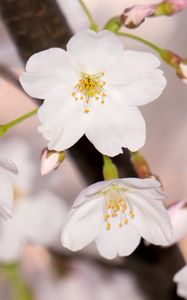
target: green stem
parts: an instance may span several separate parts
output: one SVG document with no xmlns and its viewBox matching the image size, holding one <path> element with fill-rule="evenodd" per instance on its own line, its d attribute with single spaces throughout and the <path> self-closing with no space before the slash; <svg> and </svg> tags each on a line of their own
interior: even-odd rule
<svg viewBox="0 0 187 300">
<path fill-rule="evenodd" d="M 79 0 L 80 3 L 82 7 L 90 22 L 90 28 L 95 31 L 97 32 L 98 31 L 98 27 L 95 21 L 94 20 L 92 15 L 89 10 L 85 4 L 82 0 Z"/>
<path fill-rule="evenodd" d="M 151 48 L 157 52 L 160 54 L 158 55 L 160 55 L 163 49 L 159 47 L 153 43 L 138 36 L 128 33 L 120 32 L 115 33 L 120 36 L 126 37 L 132 39 L 133 39 L 141 43 L 142 43 Z"/>
<path fill-rule="evenodd" d="M 0 274 L 6 279 L 10 282 L 13 299 L 18 300 L 34 300 L 34 298 L 30 289 L 22 277 L 20 269 L 18 264 L 11 264 L 13 265 L 8 265 L 0 266 Z"/>
<path fill-rule="evenodd" d="M 11 128 L 25 120 L 36 114 L 38 110 L 38 108 L 30 112 L 21 116 L 22 117 L 19 117 L 12 121 L 2 125 L 0 125 L 0 137 L 4 136 L 10 128 Z"/>
</svg>

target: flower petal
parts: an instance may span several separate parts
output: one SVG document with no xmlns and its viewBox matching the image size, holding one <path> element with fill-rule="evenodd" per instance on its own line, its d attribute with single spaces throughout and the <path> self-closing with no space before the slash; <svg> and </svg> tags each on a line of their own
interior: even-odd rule
<svg viewBox="0 0 187 300">
<path fill-rule="evenodd" d="M 99 102 L 98 107 L 92 110 L 89 126 L 86 132 L 87 137 L 101 153 L 112 157 L 122 152 L 122 147 L 130 149 L 132 151 L 136 151 L 144 145 L 145 141 L 145 123 L 143 118 L 139 110 L 135 107 L 123 107 L 115 104 L 111 102 L 111 99 L 106 99 L 106 102 L 110 101 L 102 106 Z"/>
<path fill-rule="evenodd" d="M 84 72 L 93 73 L 103 72 L 108 69 L 118 61 L 119 61 L 123 53 L 123 44 L 121 40 L 113 33 L 109 31 L 105 30 L 98 33 L 96 33 L 90 30 L 84 30 L 74 35 L 70 40 L 67 45 L 67 51 L 71 54 L 79 68 Z"/>
<path fill-rule="evenodd" d="M 77 83 L 78 79 L 78 75 L 72 65 L 70 61 L 69 55 L 63 49 L 57 48 L 52 48 L 47 50 L 37 53 L 31 56 L 27 63 L 26 67 L 26 71 L 20 77 L 20 82 L 24 89 L 30 96 L 43 99 L 50 95 L 58 96 L 62 91 L 66 90 Z"/>
<path fill-rule="evenodd" d="M 179 241 L 184 238 L 187 234 L 187 201 L 183 200 L 173 203 L 169 206 L 167 210 L 170 217 L 171 222 L 173 230 L 173 238 L 171 242 L 171 244 L 177 243 Z"/>
<path fill-rule="evenodd" d="M 96 245 L 99 252 L 102 256 L 108 259 L 112 259 L 116 257 L 117 255 L 122 256 L 127 256 L 131 254 L 137 247 L 140 242 L 141 237 L 137 230 L 130 223 L 127 225 L 122 226 L 124 227 L 119 228 L 119 220 L 114 218 L 113 218 L 111 222 L 111 229 L 109 230 L 106 229 L 106 224 L 103 225 L 101 232 L 99 236 L 96 240 Z"/>
<path fill-rule="evenodd" d="M 91 199 L 100 197 L 100 193 L 108 184 L 109 186 L 112 181 L 99 181 L 101 182 L 97 182 L 87 187 L 81 192 L 75 200 L 73 204 L 73 208 L 79 206 L 86 201 L 90 201 Z"/>
<path fill-rule="evenodd" d="M 0 234 L 0 262 L 6 263 L 17 262 L 19 258 L 21 250 L 21 237 L 19 229 L 17 222 L 17 221 L 13 216 L 13 218 L 6 221 L 2 221 L 0 224 L 1 229 Z"/>
<path fill-rule="evenodd" d="M 106 80 L 109 85 L 108 90 L 110 93 L 113 100 L 118 102 L 123 105 L 137 106 L 144 105 L 158 98 L 161 94 L 166 85 L 166 80 L 161 70 L 156 69 L 160 64 L 159 60 L 153 55 L 149 53 L 136 51 L 131 51 L 129 50 L 124 52 L 123 59 L 120 65 L 116 65 L 106 76 Z"/>
<path fill-rule="evenodd" d="M 1 184 L 0 197 L 0 216 L 5 219 L 12 216 L 13 204 L 13 192 L 12 181 L 12 177 L 10 173 L 7 170 L 0 168 L 0 180 Z"/>
<path fill-rule="evenodd" d="M 135 217 L 132 221 L 137 230 L 142 237 L 146 240 L 153 244 L 158 245 L 167 245 L 171 242 L 172 236 L 172 230 L 170 220 L 166 210 L 162 201 L 155 199 L 155 192 L 151 197 L 151 192 L 147 193 L 147 191 L 139 193 L 137 190 L 136 194 L 132 192 L 132 193 L 129 192 L 127 196 L 129 203 L 131 203 L 133 210 L 135 213 Z"/>
<path fill-rule="evenodd" d="M 3 159 L 1 156 L 0 161 L 0 167 L 1 167 L 10 172 L 16 175 L 17 173 L 18 175 L 18 170 L 16 166 L 12 161 L 8 159 L 3 157 Z"/>
<path fill-rule="evenodd" d="M 143 189 L 158 188 L 161 186 L 160 182 L 154 179 L 146 178 L 147 179 L 133 178 L 123 178 L 122 180 L 121 178 L 119 182 L 121 182 L 127 185 L 128 186 L 139 189 Z"/>
<path fill-rule="evenodd" d="M 100 198 L 90 200 L 83 203 L 78 207 L 72 208 L 68 216 L 64 229 L 62 233 L 62 237 L 61 241 L 63 246 L 73 251 L 76 251 L 81 249 L 97 238 L 99 234 L 104 218 L 103 211 L 103 198 L 99 197 Z"/>
<path fill-rule="evenodd" d="M 187 265 L 185 266 L 181 269 L 181 270 L 176 273 L 173 279 L 176 284 L 177 282 L 177 295 L 185 299 L 187 299 Z"/>
<path fill-rule="evenodd" d="M 53 194 L 47 191 L 43 191 L 36 195 L 35 199 L 31 198 L 26 199 L 20 203 L 17 207 L 16 212 L 16 218 L 19 225 L 20 230 L 22 237 L 22 241 L 27 242 L 27 241 L 37 243 L 41 245 L 47 246 L 51 246 L 60 236 L 61 229 L 64 223 L 67 212 L 66 204 L 59 198 Z"/>
<path fill-rule="evenodd" d="M 43 103 L 38 112 L 38 116 L 42 124 L 38 129 L 44 136 L 49 142 L 48 147 L 50 151 L 52 149 L 58 151 L 66 150 L 78 141 L 84 134 L 86 130 L 88 122 L 88 115 L 83 112 L 81 103 L 74 101 L 71 96 L 62 99 L 58 97 L 55 102 L 51 99 Z"/>
</svg>

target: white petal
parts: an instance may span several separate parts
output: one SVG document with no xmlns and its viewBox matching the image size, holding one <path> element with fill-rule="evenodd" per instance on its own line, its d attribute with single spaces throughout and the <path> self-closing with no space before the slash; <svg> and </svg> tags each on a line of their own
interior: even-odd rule
<svg viewBox="0 0 187 300">
<path fill-rule="evenodd" d="M 166 210 L 162 201 L 154 198 L 155 194 L 151 196 L 151 192 L 147 193 L 147 189 L 145 192 L 138 193 L 138 191 L 135 193 L 128 193 L 127 197 L 129 202 L 132 206 L 135 213 L 135 217 L 132 221 L 137 230 L 141 236 L 149 242 L 156 245 L 168 245 L 171 243 L 172 235 L 172 230 L 170 220 Z"/>
<path fill-rule="evenodd" d="M 155 70 L 156 68 L 160 66 L 160 62 L 158 58 L 154 55 L 150 53 L 132 50 L 124 50 L 122 58 L 119 64 L 117 64 L 107 72 L 105 76 L 106 76 L 107 83 L 117 85 L 124 85 L 130 84 L 133 80 L 142 76 L 142 74 Z"/>
<path fill-rule="evenodd" d="M 78 65 L 81 71 L 92 73 L 104 72 L 107 68 L 108 69 L 118 61 L 120 60 L 123 53 L 123 44 L 121 40 L 113 33 L 109 31 L 105 30 L 98 33 L 96 33 L 90 30 L 85 30 L 78 33 L 71 38 L 67 45 L 67 51 L 71 54 L 75 61 Z"/>
<path fill-rule="evenodd" d="M 145 141 L 145 123 L 143 118 L 139 110 L 135 107 L 125 107 L 112 103 L 111 104 L 111 99 L 106 99 L 106 103 L 104 104 L 97 103 L 97 107 L 90 112 L 91 118 L 86 134 L 87 137 L 101 153 L 112 157 L 121 153 L 122 153 L 122 147 L 130 149 L 132 151 L 136 151 L 144 145 Z"/>
<path fill-rule="evenodd" d="M 5 140 L 5 142 L 2 141 L 0 149 L 0 155 L 2 156 L 6 156 L 11 157 L 11 159 L 16 165 L 19 171 L 18 175 L 14 177 L 14 181 L 13 184 L 17 187 L 15 188 L 21 189 L 23 193 L 26 193 L 30 191 L 32 187 L 35 174 L 36 170 L 35 167 L 34 162 L 32 159 L 33 155 L 32 151 L 33 151 L 28 143 L 24 139 L 15 137 L 17 138 L 12 138 L 8 141 Z M 11 150 L 14 149 L 14 151 Z"/>
<path fill-rule="evenodd" d="M 78 207 L 72 208 L 67 219 L 62 235 L 62 245 L 67 248 L 73 251 L 76 251 L 81 249 L 97 238 L 99 234 L 104 218 L 103 211 L 103 198 L 97 198 L 89 201 L 85 201 L 83 204 Z"/>
<path fill-rule="evenodd" d="M 180 271 L 175 274 L 174 279 L 173 279 L 176 284 L 177 282 L 177 295 L 185 299 L 187 299 L 187 265 L 180 270 Z"/>
<path fill-rule="evenodd" d="M 1 184 L 0 189 L 0 216 L 4 218 L 5 219 L 12 216 L 13 204 L 13 192 L 12 181 L 12 177 L 10 173 L 7 170 L 0 168 L 0 180 Z"/>
<path fill-rule="evenodd" d="M 184 200 L 182 200 L 172 204 L 167 210 L 170 217 L 171 222 L 173 230 L 173 239 L 171 243 L 173 244 L 178 242 L 179 241 L 187 235 L 187 202 Z"/>
<path fill-rule="evenodd" d="M 2 221 L 0 224 L 0 262 L 7 263 L 15 262 L 18 261 L 20 255 L 21 249 L 21 237 L 19 229 L 16 218 L 13 217 L 12 219 L 6 221 Z"/>
<path fill-rule="evenodd" d="M 108 259 L 112 259 L 116 257 L 117 255 L 122 256 L 127 256 L 131 254 L 137 247 L 140 242 L 140 235 L 136 229 L 129 223 L 128 225 L 124 225 L 123 227 L 119 228 L 119 222 L 121 222 L 117 219 L 113 218 L 111 222 L 111 229 L 109 230 L 106 229 L 106 224 L 103 225 L 102 230 L 99 236 L 96 240 L 96 245 L 99 252 L 102 256 Z"/>
<path fill-rule="evenodd" d="M 154 179 L 148 179 L 132 178 L 122 178 L 124 179 L 120 179 L 119 182 L 121 182 L 127 185 L 128 186 L 139 189 L 143 189 L 158 188 L 161 186 L 160 182 Z"/>
<path fill-rule="evenodd" d="M 17 173 L 18 175 L 18 170 L 16 165 L 10 160 L 6 158 L 3 157 L 3 159 L 1 156 L 0 161 L 0 167 L 1 167 L 10 172 L 16 175 Z"/>
<path fill-rule="evenodd" d="M 86 130 L 89 119 L 89 116 L 83 112 L 82 103 L 77 102 L 73 100 L 71 96 L 62 99 L 58 97 L 54 103 L 52 99 L 44 101 L 43 105 L 39 108 L 38 116 L 43 125 L 39 127 L 39 130 L 49 142 L 48 147 L 50 150 L 53 149 L 57 151 L 61 151 L 67 149 L 77 142 L 84 134 Z"/>
<path fill-rule="evenodd" d="M 123 105 L 128 105 L 137 106 L 144 105 L 158 98 L 161 94 L 166 85 L 166 80 L 164 76 L 162 71 L 155 68 L 161 63 L 154 55 L 147 53 L 135 51 L 125 51 L 124 53 L 123 60 L 120 66 L 116 65 L 116 67 L 108 73 L 108 77 L 106 74 L 106 80 L 109 85 L 108 90 L 110 93 L 113 100 L 118 102 Z"/>
<path fill-rule="evenodd" d="M 83 202 L 88 201 L 91 199 L 99 197 L 99 193 L 108 185 L 110 185 L 112 181 L 99 181 L 101 182 L 97 182 L 85 188 L 78 196 L 75 200 L 73 204 L 73 208 L 74 208 L 81 205 Z"/>
<path fill-rule="evenodd" d="M 38 98 L 45 98 L 49 95 L 57 96 L 65 90 L 67 90 L 69 86 L 76 84 L 78 79 L 78 75 L 72 66 L 67 52 L 62 49 L 58 48 L 52 48 L 47 50 L 37 53 L 31 56 L 27 63 L 26 67 L 26 71 L 20 76 L 20 80 L 21 84 L 25 90 L 30 96 Z"/>
<path fill-rule="evenodd" d="M 41 193 L 34 197 L 26 199 L 20 203 L 16 210 L 16 218 L 22 233 L 22 240 L 27 242 L 34 242 L 46 246 L 51 246 L 60 236 L 61 229 L 64 223 L 67 212 L 67 208 L 63 201 L 53 194 L 46 191 L 41 192 Z"/>
</svg>

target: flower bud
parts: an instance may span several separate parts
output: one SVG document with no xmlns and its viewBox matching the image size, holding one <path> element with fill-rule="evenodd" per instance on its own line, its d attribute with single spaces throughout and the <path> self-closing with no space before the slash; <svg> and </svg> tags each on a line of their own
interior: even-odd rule
<svg viewBox="0 0 187 300">
<path fill-rule="evenodd" d="M 144 22 L 145 18 L 150 16 L 154 14 L 156 7 L 156 5 L 135 5 L 131 7 L 124 10 L 124 11 L 120 18 L 122 25 L 123 25 L 128 28 L 135 28 L 139 26 Z"/>
<path fill-rule="evenodd" d="M 181 63 L 182 59 L 182 58 L 173 52 L 167 49 L 160 49 L 159 53 L 161 58 L 168 64 L 175 68 L 177 68 L 180 63 Z"/>
<path fill-rule="evenodd" d="M 176 73 L 179 78 L 183 80 L 183 82 L 187 84 L 187 59 L 185 59 L 181 61 L 176 69 Z"/>
<path fill-rule="evenodd" d="M 150 178 L 152 175 L 148 164 L 142 155 L 138 152 L 135 152 L 131 154 L 131 160 L 135 169 L 136 173 L 137 173 L 138 177 L 143 179 L 146 178 Z"/>
<path fill-rule="evenodd" d="M 156 10 L 154 14 L 154 16 L 169 15 L 175 14 L 176 13 L 182 10 L 186 7 L 187 7 L 187 0 L 165 0 L 167 1 L 162 1 L 161 3 L 157 5 Z"/>
<path fill-rule="evenodd" d="M 168 214 L 169 214 L 173 230 L 173 237 L 172 244 L 173 244 L 179 241 L 187 235 L 187 201 L 185 200 L 181 200 L 177 202 L 168 207 Z"/>
<path fill-rule="evenodd" d="M 48 150 L 48 148 L 44 148 L 41 154 L 41 169 L 40 167 L 41 175 L 43 176 L 49 174 L 52 170 L 56 170 L 58 168 L 65 158 L 65 154 L 64 151 L 58 152 L 54 150 Z"/>
</svg>

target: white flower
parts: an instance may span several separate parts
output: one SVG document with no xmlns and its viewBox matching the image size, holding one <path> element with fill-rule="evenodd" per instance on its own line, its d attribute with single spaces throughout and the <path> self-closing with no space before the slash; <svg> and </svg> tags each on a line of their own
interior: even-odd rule
<svg viewBox="0 0 187 300">
<path fill-rule="evenodd" d="M 84 29 L 89 27 L 89 21 L 83 10 L 79 0 L 57 0 L 57 2 L 62 11 L 66 18 L 71 28 L 74 32 L 77 32 Z"/>
<path fill-rule="evenodd" d="M 181 200 L 174 203 L 169 207 L 168 208 L 168 214 L 169 214 L 173 230 L 173 237 L 171 243 L 172 244 L 176 243 L 182 239 L 187 235 L 187 201 L 185 200 Z"/>
<path fill-rule="evenodd" d="M 58 48 L 54 48 L 34 54 L 27 63 L 26 68 L 26 72 L 20 77 L 20 81 L 23 87 L 29 95 L 37 98 L 46 99 L 39 110 L 38 115 L 42 124 L 39 128 L 39 130 L 49 142 L 48 146 L 49 150 L 61 151 L 69 148 L 74 144 L 85 134 L 88 138 L 101 153 L 111 156 L 115 156 L 122 152 L 122 147 L 128 148 L 134 152 L 145 144 L 145 124 L 142 115 L 137 107 L 148 103 L 158 98 L 166 85 L 166 81 L 161 70 L 156 69 L 160 64 L 159 60 L 153 55 L 149 53 L 128 50 L 124 51 L 123 44 L 121 40 L 113 33 L 105 30 L 98 33 L 88 30 L 75 34 L 67 44 L 67 51 Z"/>
<path fill-rule="evenodd" d="M 177 283 L 177 292 L 178 296 L 183 297 L 181 298 L 187 299 L 187 264 L 186 266 L 182 268 L 179 272 L 175 274 L 174 278 L 174 282 Z"/>
<path fill-rule="evenodd" d="M 22 249 L 22 245 L 27 242 L 34 243 L 45 246 L 51 246 L 58 240 L 60 232 L 64 222 L 67 210 L 66 206 L 60 198 L 49 192 L 44 191 L 34 197 L 30 197 L 18 202 L 14 210 L 14 214 L 13 218 L 7 221 L 1 221 L 0 226 L 0 261 L 5 263 L 17 261 L 20 257 Z"/>
<path fill-rule="evenodd" d="M 24 139 L 20 138 L 13 138 L 9 140 L 4 139 L 1 143 L 0 150 L 0 156 L 6 157 L 4 156 L 10 157 L 15 163 L 19 171 L 19 174 L 14 178 L 13 182 L 15 195 L 18 196 L 23 196 L 27 193 L 30 192 L 33 186 L 34 176 L 36 173 L 37 168 L 36 167 L 34 163 L 34 159 L 32 159 L 33 153 L 33 149 L 31 149 L 31 147 Z"/>
<path fill-rule="evenodd" d="M 159 190 L 160 184 L 157 180 L 147 179 L 127 178 L 129 179 L 119 179 L 108 181 L 99 182 L 90 186 L 80 193 L 78 197 L 75 201 L 67 219 L 62 235 L 62 242 L 63 246 L 73 251 L 77 251 L 95 240 L 97 248 L 101 255 L 109 259 L 116 257 L 116 255 L 123 256 L 129 255 L 133 252 L 140 242 L 141 236 L 149 242 L 156 245 L 168 245 L 171 239 L 171 226 L 167 212 L 163 204 L 163 200 L 166 196 Z"/>
<path fill-rule="evenodd" d="M 17 168 L 13 162 L 7 158 L 1 157 L 0 160 L 0 183 L 1 181 L 0 190 L 0 216 L 5 219 L 12 216 L 13 206 L 13 189 L 12 182 L 13 178 L 12 174 L 17 174 L 18 172 Z"/>
</svg>

